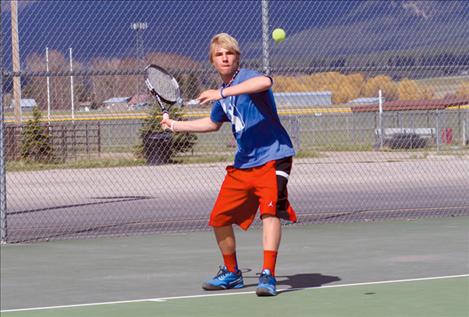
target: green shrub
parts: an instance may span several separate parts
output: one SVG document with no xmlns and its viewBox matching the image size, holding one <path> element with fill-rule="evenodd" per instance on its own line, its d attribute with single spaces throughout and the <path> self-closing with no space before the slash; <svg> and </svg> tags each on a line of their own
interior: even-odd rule
<svg viewBox="0 0 469 317">
<path fill-rule="evenodd" d="M 179 153 L 189 152 L 197 142 L 197 135 L 190 133 L 178 133 L 164 132 L 160 126 L 160 122 L 162 119 L 162 113 L 159 107 L 154 107 L 154 109 L 150 112 L 148 117 L 144 119 L 139 134 L 140 143 L 136 147 L 135 155 L 139 158 L 144 158 L 145 156 L 144 142 L 148 135 L 155 133 L 170 133 L 170 139 L 167 150 L 168 152 L 169 158 L 171 158 Z M 184 112 L 180 107 L 172 107 L 169 112 L 170 118 L 176 120 L 184 120 L 183 116 Z"/>
<path fill-rule="evenodd" d="M 21 132 L 22 139 L 21 148 L 21 158 L 27 162 L 35 162 L 46 163 L 55 162 L 55 157 L 52 145 L 52 140 L 48 132 L 48 127 L 41 124 L 41 111 L 36 107 L 34 107 L 32 112 L 33 118 L 27 121 Z"/>
</svg>

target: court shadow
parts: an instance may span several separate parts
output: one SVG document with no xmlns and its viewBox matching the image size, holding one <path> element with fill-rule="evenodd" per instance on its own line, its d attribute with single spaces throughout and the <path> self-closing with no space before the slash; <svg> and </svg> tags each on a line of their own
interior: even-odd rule
<svg viewBox="0 0 469 317">
<path fill-rule="evenodd" d="M 286 292 L 300 290 L 305 288 L 318 287 L 323 286 L 323 285 L 342 280 L 337 276 L 323 275 L 319 273 L 305 273 L 303 274 L 298 274 L 287 276 L 276 276 L 277 280 L 277 287 L 282 289 L 282 286 L 290 286 L 290 288 L 285 290 L 279 292 Z"/>
<path fill-rule="evenodd" d="M 289 286 L 289 289 L 283 290 L 281 292 L 286 292 L 298 290 L 306 288 L 317 287 L 323 286 L 323 285 L 342 280 L 337 276 L 333 276 L 325 275 L 318 273 L 300 273 L 302 274 L 288 275 L 284 276 L 278 275 L 276 276 L 278 288 L 284 288 L 281 286 Z M 257 282 L 256 284 L 245 285 L 248 286 L 257 286 Z"/>
</svg>

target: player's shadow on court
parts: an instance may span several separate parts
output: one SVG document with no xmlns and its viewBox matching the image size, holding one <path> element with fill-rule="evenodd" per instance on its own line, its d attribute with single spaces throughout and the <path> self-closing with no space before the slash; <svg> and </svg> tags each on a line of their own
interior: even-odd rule
<svg viewBox="0 0 469 317">
<path fill-rule="evenodd" d="M 317 287 L 323 286 L 323 285 L 342 280 L 337 276 L 323 275 L 319 273 L 306 273 L 302 274 L 298 274 L 287 276 L 276 276 L 277 280 L 277 288 L 284 288 L 281 286 L 291 286 L 287 289 L 280 292 L 286 292 L 298 290 L 306 288 Z"/>
<path fill-rule="evenodd" d="M 286 292 L 298 290 L 306 288 L 317 287 L 323 286 L 323 285 L 342 280 L 337 276 L 323 275 L 319 273 L 301 273 L 303 274 L 288 275 L 284 276 L 278 275 L 276 276 L 277 282 L 277 288 L 285 288 L 282 286 L 289 286 L 289 288 L 281 291 L 282 292 Z M 245 286 L 257 286 L 258 283 L 250 285 Z"/>
</svg>

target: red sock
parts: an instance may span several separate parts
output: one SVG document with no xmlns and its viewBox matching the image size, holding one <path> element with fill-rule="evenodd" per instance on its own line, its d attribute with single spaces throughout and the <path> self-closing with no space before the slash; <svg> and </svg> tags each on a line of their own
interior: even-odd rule
<svg viewBox="0 0 469 317">
<path fill-rule="evenodd" d="M 235 273 L 238 271 L 236 255 L 236 252 L 232 254 L 223 254 L 224 264 L 228 270 L 229 271 Z"/>
<path fill-rule="evenodd" d="M 264 250 L 264 259 L 263 270 L 265 269 L 269 269 L 272 275 L 275 276 L 275 269 L 277 256 L 278 252 L 277 251 L 269 250 Z"/>
</svg>

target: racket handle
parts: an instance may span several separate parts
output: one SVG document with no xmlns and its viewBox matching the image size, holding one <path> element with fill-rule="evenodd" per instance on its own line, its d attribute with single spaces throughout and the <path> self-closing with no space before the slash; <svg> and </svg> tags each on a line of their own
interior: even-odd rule
<svg viewBox="0 0 469 317">
<path fill-rule="evenodd" d="M 169 119 L 169 114 L 166 112 L 164 112 L 163 115 L 163 119 Z"/>
</svg>

